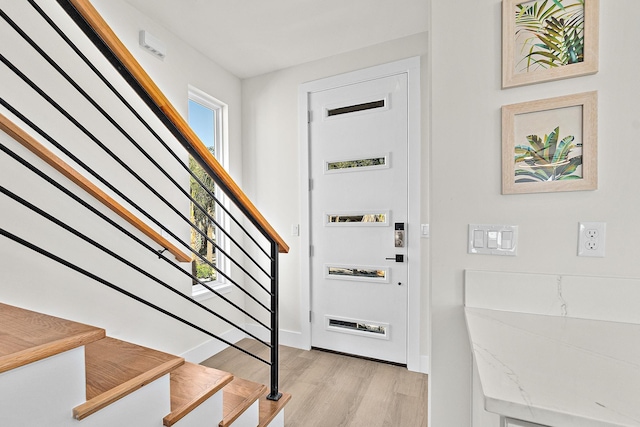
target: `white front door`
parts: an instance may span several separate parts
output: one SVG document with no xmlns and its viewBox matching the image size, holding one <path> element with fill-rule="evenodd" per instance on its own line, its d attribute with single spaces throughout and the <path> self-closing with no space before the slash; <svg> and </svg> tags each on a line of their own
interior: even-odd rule
<svg viewBox="0 0 640 427">
<path fill-rule="evenodd" d="M 407 363 L 408 250 L 403 229 L 407 229 L 408 213 L 408 118 L 407 73 L 399 74 L 311 93 L 309 97 L 310 114 L 309 135 L 310 174 L 311 180 L 310 207 L 312 257 L 310 262 L 311 272 L 312 346 L 403 364 Z"/>
</svg>

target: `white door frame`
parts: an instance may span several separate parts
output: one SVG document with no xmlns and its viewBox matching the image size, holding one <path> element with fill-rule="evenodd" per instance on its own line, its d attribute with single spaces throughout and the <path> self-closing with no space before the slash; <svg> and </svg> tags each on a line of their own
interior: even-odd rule
<svg viewBox="0 0 640 427">
<path fill-rule="evenodd" d="M 308 114 L 310 93 L 398 74 L 406 73 L 408 77 L 408 194 L 409 198 L 407 240 L 408 260 L 408 305 L 407 346 L 407 368 L 412 371 L 424 371 L 425 367 L 421 367 L 420 347 L 421 299 L 420 213 L 421 194 L 420 190 L 421 176 L 421 138 L 420 121 L 421 115 L 420 96 L 420 57 L 415 57 L 322 79 L 302 84 L 299 89 L 299 110 L 300 174 L 301 225 L 300 229 L 301 245 L 300 319 L 301 329 L 301 341 L 305 349 L 311 348 L 311 330 L 310 315 L 311 307 L 310 250 L 309 137 Z"/>
</svg>

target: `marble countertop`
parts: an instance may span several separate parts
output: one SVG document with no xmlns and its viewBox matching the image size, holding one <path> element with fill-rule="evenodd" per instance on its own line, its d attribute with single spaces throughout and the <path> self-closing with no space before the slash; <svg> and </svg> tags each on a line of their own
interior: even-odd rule
<svg viewBox="0 0 640 427">
<path fill-rule="evenodd" d="M 487 411 L 518 419 L 555 427 L 623 427 L 640 426 L 640 324 L 494 310 L 483 308 L 465 307 L 465 313 L 469 334 L 484 396 Z"/>
</svg>

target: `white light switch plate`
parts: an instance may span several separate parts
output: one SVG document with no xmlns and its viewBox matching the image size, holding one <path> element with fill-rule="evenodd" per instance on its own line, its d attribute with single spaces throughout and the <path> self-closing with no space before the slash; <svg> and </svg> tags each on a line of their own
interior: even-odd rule
<svg viewBox="0 0 640 427">
<path fill-rule="evenodd" d="M 481 254 L 507 256 L 516 256 L 517 252 L 518 226 L 512 225 L 469 224 L 468 239 L 468 253 L 473 254 Z"/>
</svg>

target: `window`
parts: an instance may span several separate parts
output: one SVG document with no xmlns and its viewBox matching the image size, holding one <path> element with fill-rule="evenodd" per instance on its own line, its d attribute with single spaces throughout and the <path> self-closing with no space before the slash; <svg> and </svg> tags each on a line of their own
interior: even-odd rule
<svg viewBox="0 0 640 427">
<path fill-rule="evenodd" d="M 229 288 L 211 265 L 225 271 L 227 262 L 221 254 L 216 249 L 216 245 L 226 251 L 228 244 L 215 225 L 213 218 L 219 224 L 226 228 L 223 212 L 216 205 L 211 193 L 215 195 L 218 200 L 224 203 L 224 195 L 218 191 L 212 178 L 207 175 L 196 161 L 190 157 L 189 166 L 191 170 L 204 185 L 200 185 L 192 176 L 190 180 L 190 193 L 192 197 L 203 209 L 198 208 L 195 204 L 191 203 L 190 212 L 191 222 L 196 226 L 191 231 L 191 245 L 194 250 L 193 257 L 194 272 L 198 279 L 219 291 Z M 222 165 L 226 168 L 226 136 L 225 127 L 226 105 L 197 89 L 190 86 L 188 104 L 188 123 L 203 143 Z M 212 294 L 199 283 L 194 282 L 193 296 L 204 296 Z"/>
</svg>

